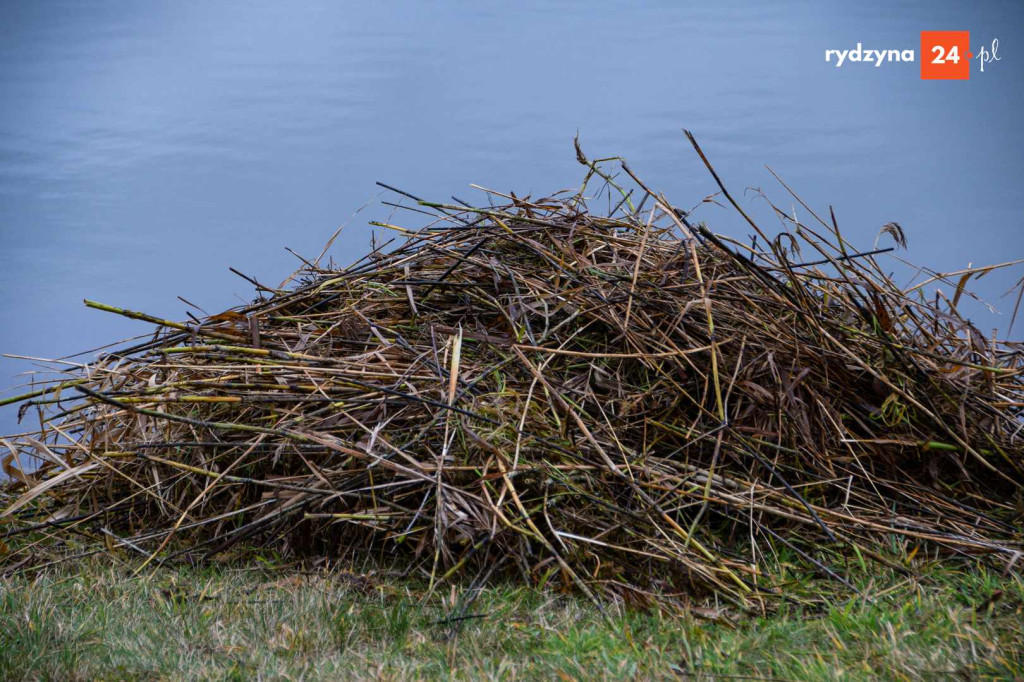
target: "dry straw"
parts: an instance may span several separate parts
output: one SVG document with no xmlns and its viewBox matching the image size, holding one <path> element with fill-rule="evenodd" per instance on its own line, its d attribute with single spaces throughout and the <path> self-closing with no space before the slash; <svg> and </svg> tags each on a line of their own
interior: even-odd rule
<svg viewBox="0 0 1024 682">
<path fill-rule="evenodd" d="M 386 224 L 408 238 L 401 247 L 376 250 L 344 270 L 307 262 L 296 286 L 286 292 L 261 286 L 261 301 L 226 313 L 182 324 L 87 301 L 87 305 L 157 325 L 153 339 L 106 354 L 42 389 L 3 402 L 39 407 L 39 430 L 8 438 L 6 528 L 8 568 L 39 566 L 44 549 L 81 536 L 98 551 L 136 552 L 151 561 L 244 554 L 258 547 L 358 561 L 394 560 L 438 583 L 460 573 L 519 576 L 539 583 L 557 579 L 593 597 L 709 590 L 741 606 L 778 591 L 764 557 L 783 546 L 843 583 L 842 552 L 891 563 L 886 550 L 895 544 L 1011 562 L 1021 547 L 1020 486 L 1024 482 L 1022 344 L 987 338 L 957 311 L 972 270 L 956 274 L 953 299 L 926 299 L 923 286 L 903 291 L 874 258 L 889 248 L 860 253 L 842 238 L 833 218 L 804 224 L 776 209 L 790 229 L 771 240 L 730 195 L 691 136 L 721 191 L 756 233 L 745 243 L 714 234 L 647 188 L 619 159 L 590 160 L 576 147 L 587 176 L 580 190 L 537 200 L 489 192 L 485 208 L 422 201 L 395 189 L 413 218 L 432 220 L 416 232 Z M 31 474 L 16 467 L 28 455 L 42 462 Z M 584 197 L 596 194 L 607 210 L 591 211 Z M 893 223 L 884 230 L 901 242 L 902 230 Z"/>
</svg>

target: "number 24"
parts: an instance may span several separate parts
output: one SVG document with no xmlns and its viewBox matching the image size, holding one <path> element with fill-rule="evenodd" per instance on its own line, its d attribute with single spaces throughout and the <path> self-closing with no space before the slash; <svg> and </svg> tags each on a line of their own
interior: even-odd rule
<svg viewBox="0 0 1024 682">
<path fill-rule="evenodd" d="M 958 51 L 958 46 L 954 45 L 946 52 L 941 44 L 932 47 L 931 51 L 938 54 L 931 63 L 936 64 L 944 64 L 947 60 L 955 64 L 959 64 L 960 58 Z"/>
</svg>

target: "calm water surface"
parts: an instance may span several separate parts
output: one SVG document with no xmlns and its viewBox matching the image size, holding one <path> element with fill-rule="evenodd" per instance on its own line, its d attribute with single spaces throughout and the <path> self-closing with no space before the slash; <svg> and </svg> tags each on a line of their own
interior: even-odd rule
<svg viewBox="0 0 1024 682">
<path fill-rule="evenodd" d="M 1024 3 L 651 2 L 613 4 L 594 1 L 521 3 L 508 10 L 484 3 L 307 3 L 300 13 L 292 3 L 1 3 L 0 25 L 0 352 L 54 357 L 148 331 L 147 326 L 83 308 L 86 297 L 171 318 L 185 317 L 179 294 L 214 313 L 252 298 L 250 285 L 228 272 L 229 265 L 276 284 L 298 264 L 282 247 L 314 255 L 334 230 L 377 193 L 376 179 L 431 197 L 468 196 L 470 182 L 521 193 L 546 193 L 575 184 L 581 176 L 570 143 L 577 129 L 590 155 L 620 155 L 679 206 L 691 206 L 715 188 L 679 130 L 692 128 L 736 195 L 749 186 L 763 187 L 787 207 L 791 204 L 762 166 L 769 163 L 815 208 L 832 205 L 853 241 L 870 249 L 879 226 L 896 219 L 908 232 L 911 259 L 944 270 L 1024 256 L 1021 209 L 1024 205 Z M 832 67 L 824 62 L 824 49 L 854 47 L 916 48 L 920 30 L 970 30 L 975 46 L 998 37 L 1002 61 L 967 82 L 921 82 L 917 64 Z M 343 263 L 366 249 L 372 206 L 350 223 L 332 252 Z M 979 291 L 1008 311 L 1013 302 L 999 297 L 1020 273 L 982 278 Z M 32 363 L 0 359 L 0 391 L 10 395 Z M 712 209 L 702 215 L 716 229 L 742 237 L 748 232 L 726 211 Z M 748 193 L 744 201 L 774 231 L 766 206 Z M 14 409 L 0 409 L 0 433 L 15 430 Z M 983 327 L 1005 326 L 1007 318 L 979 314 Z"/>
</svg>

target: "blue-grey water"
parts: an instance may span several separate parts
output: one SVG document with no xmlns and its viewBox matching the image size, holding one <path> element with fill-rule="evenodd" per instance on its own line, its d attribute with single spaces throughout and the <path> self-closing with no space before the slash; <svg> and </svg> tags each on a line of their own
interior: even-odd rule
<svg viewBox="0 0 1024 682">
<path fill-rule="evenodd" d="M 470 183 L 537 195 L 576 184 L 581 176 L 571 145 L 577 129 L 590 156 L 619 154 L 679 206 L 692 206 L 716 188 L 680 131 L 691 128 L 733 192 L 773 231 L 778 225 L 747 187 L 762 187 L 788 209 L 792 204 L 763 167 L 767 162 L 816 209 L 834 205 L 840 224 L 858 244 L 870 249 L 880 226 L 895 219 L 910 238 L 909 258 L 942 270 L 1024 257 L 1024 50 L 1024 4 L 943 2 L 587 2 L 462 3 L 276 2 L 2 2 L 0 14 L 0 352 L 55 357 L 149 331 L 147 325 L 86 309 L 80 301 L 89 298 L 170 318 L 185 317 L 178 294 L 214 313 L 252 298 L 251 286 L 228 271 L 230 265 L 276 285 L 299 263 L 284 247 L 315 256 L 330 233 L 379 192 L 378 179 L 428 197 L 471 196 Z M 825 49 L 874 48 L 917 49 L 921 30 L 970 30 L 972 48 L 999 39 L 999 59 L 966 81 L 920 81 L 918 64 L 826 64 Z M 1005 312 L 1001 317 L 977 311 L 983 328 L 1006 327 L 1013 300 L 998 298 L 1023 273 L 1019 270 L 983 277 L 976 288 Z M 364 252 L 373 205 L 350 222 L 331 253 L 342 263 Z M 11 395 L 32 363 L 0 358 L 0 395 Z M 743 237 L 748 233 L 730 211 L 706 207 L 700 215 L 716 229 Z M 15 430 L 15 409 L 2 408 L 0 433 Z"/>
</svg>

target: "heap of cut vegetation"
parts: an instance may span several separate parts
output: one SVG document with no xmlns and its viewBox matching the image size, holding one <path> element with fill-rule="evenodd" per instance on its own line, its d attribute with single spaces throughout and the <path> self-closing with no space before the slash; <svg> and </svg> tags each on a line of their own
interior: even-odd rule
<svg viewBox="0 0 1024 682">
<path fill-rule="evenodd" d="M 984 337 L 957 309 L 971 271 L 956 274 L 953 299 L 926 297 L 924 285 L 901 289 L 876 261 L 883 249 L 860 253 L 841 236 L 833 218 L 806 225 L 775 209 L 790 230 L 770 240 L 721 186 L 721 202 L 733 204 L 757 235 L 746 244 L 715 234 L 648 188 L 618 159 L 589 160 L 576 148 L 587 175 L 580 190 L 538 200 L 491 192 L 485 208 L 423 201 L 395 189 L 412 217 L 431 222 L 415 231 L 379 222 L 408 238 L 400 247 L 377 249 L 344 270 L 307 262 L 291 290 L 262 289 L 258 303 L 183 324 L 95 303 L 88 305 L 158 325 L 152 339 L 108 353 L 37 391 L 4 401 L 39 407 L 39 431 L 6 439 L 9 484 L 4 536 L 38 537 L 0 558 L 8 566 L 33 566 L 38 547 L 82 536 L 98 551 L 132 551 L 156 561 L 263 550 L 330 556 L 344 561 L 394 560 L 438 583 L 460 573 L 481 578 L 501 574 L 545 582 L 556 579 L 593 597 L 709 590 L 739 605 L 777 590 L 764 558 L 782 547 L 843 583 L 842 563 L 822 560 L 823 550 L 884 560 L 893 542 L 1013 564 L 1022 544 L 1019 491 L 1024 480 L 1024 345 Z M 587 209 L 588 191 L 609 205 L 602 213 Z M 36 471 L 18 468 L 18 455 L 42 462 Z M 891 223 L 883 229 L 901 243 L 903 230 Z"/>
</svg>

